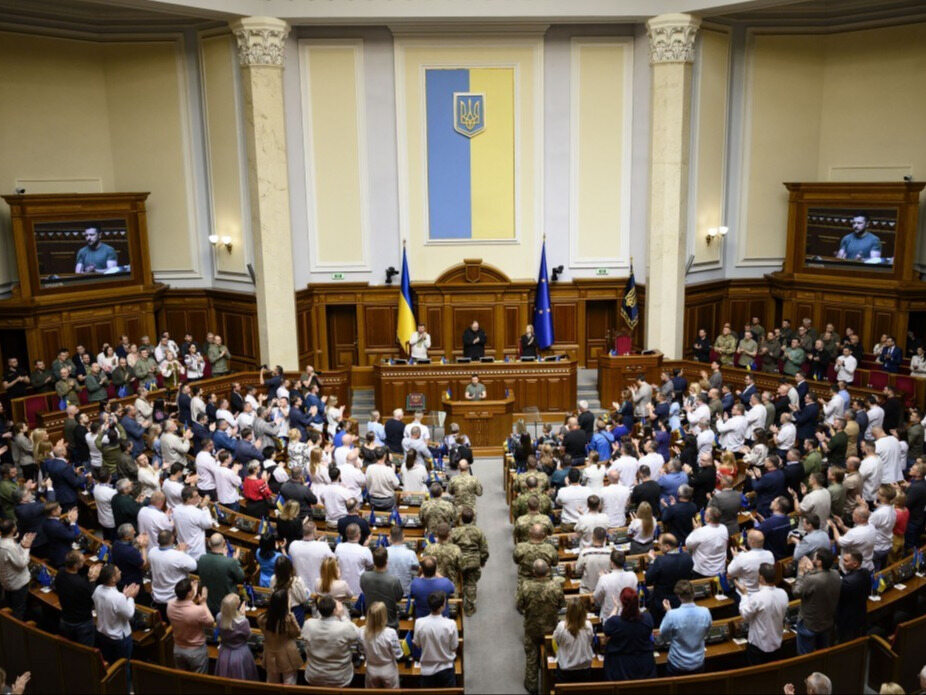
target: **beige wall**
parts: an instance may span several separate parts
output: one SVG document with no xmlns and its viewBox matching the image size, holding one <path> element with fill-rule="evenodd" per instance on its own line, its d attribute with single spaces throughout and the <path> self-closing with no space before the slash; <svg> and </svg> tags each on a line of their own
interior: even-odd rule
<svg viewBox="0 0 926 695">
<path fill-rule="evenodd" d="M 0 191 L 11 194 L 17 185 L 26 188 L 28 192 L 96 192 L 113 190 L 115 185 L 113 161 L 109 139 L 109 115 L 104 61 L 99 46 L 89 42 L 0 33 L 0 182 Z M 8 205 L 0 200 L 0 287 L 16 279 L 16 262 L 10 234 Z"/>
<path fill-rule="evenodd" d="M 864 181 L 899 180 L 908 173 L 921 178 L 926 170 L 926 130 L 923 126 L 923 115 L 926 111 L 926 23 L 828 35 L 754 36 L 748 49 L 749 91 L 748 103 L 747 186 L 744 215 L 746 244 L 739 254 L 747 259 L 781 258 L 786 248 L 787 195 L 782 181 Z M 919 261 L 926 259 L 926 251 L 920 243 Z M 926 223 L 921 209 L 921 233 Z"/>
</svg>

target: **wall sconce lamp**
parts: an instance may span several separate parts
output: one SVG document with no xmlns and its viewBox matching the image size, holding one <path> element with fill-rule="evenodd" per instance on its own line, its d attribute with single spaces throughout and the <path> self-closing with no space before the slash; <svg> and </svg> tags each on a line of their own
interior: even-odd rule
<svg viewBox="0 0 926 695">
<path fill-rule="evenodd" d="M 552 268 L 552 273 L 551 282 L 555 282 L 559 279 L 559 275 L 561 275 L 564 271 L 564 265 L 560 265 Z"/>
<path fill-rule="evenodd" d="M 729 230 L 727 226 L 721 226 L 719 227 L 713 227 L 708 229 L 706 237 L 706 241 L 709 246 L 714 240 L 719 238 L 721 240 L 726 236 Z"/>
<path fill-rule="evenodd" d="M 209 242 L 215 246 L 218 246 L 220 243 L 225 246 L 226 250 L 231 254 L 232 248 L 232 240 L 231 236 L 227 235 L 220 236 L 213 234 L 208 237 Z"/>
</svg>

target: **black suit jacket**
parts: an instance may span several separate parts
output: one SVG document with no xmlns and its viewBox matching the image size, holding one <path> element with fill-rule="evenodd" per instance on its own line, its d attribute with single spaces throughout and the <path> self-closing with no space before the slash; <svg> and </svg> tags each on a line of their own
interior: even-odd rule
<svg viewBox="0 0 926 695">
<path fill-rule="evenodd" d="M 795 384 L 795 388 L 798 394 L 799 398 L 799 403 L 803 404 L 806 395 L 809 389 L 809 383 L 805 380 L 799 384 Z"/>
<path fill-rule="evenodd" d="M 240 393 L 236 392 L 231 393 L 230 401 L 231 411 L 236 414 L 241 412 L 243 410 L 244 402 L 244 397 Z"/>
<path fill-rule="evenodd" d="M 520 337 L 521 353 L 521 357 L 537 357 L 538 353 L 538 347 L 536 333 L 529 337 L 529 336 L 525 334 Z"/>
<path fill-rule="evenodd" d="M 647 569 L 645 573 L 645 584 L 654 588 L 651 594 L 651 604 L 661 606 L 662 600 L 668 598 L 674 607 L 678 605 L 678 600 L 674 593 L 674 587 L 677 581 L 684 579 L 691 579 L 693 570 L 693 561 L 690 555 L 684 552 L 680 552 L 657 556 Z"/>
<path fill-rule="evenodd" d="M 742 391 L 739 397 L 742 404 L 748 408 L 751 396 L 757 391 L 754 384 L 750 385 Z"/>
<path fill-rule="evenodd" d="M 867 569 L 858 569 L 843 576 L 837 608 L 835 622 L 840 631 L 861 631 L 865 626 L 867 614 L 867 601 L 871 586 L 871 575 Z"/>
<path fill-rule="evenodd" d="M 479 359 L 483 357 L 485 352 L 486 334 L 481 328 L 475 332 L 468 326 L 463 333 L 463 356 L 473 359 Z M 479 342 L 474 344 L 474 341 L 478 336 Z"/>
<path fill-rule="evenodd" d="M 591 411 L 585 411 L 580 413 L 577 418 L 580 429 L 586 433 L 587 440 L 590 441 L 594 433 L 595 417 Z"/>
</svg>

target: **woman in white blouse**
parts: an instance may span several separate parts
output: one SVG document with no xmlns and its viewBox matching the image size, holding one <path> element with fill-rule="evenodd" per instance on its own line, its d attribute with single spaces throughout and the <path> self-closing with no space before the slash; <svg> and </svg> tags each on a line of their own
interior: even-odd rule
<svg viewBox="0 0 926 695">
<path fill-rule="evenodd" d="M 147 455 L 143 454 L 136 459 L 138 466 L 138 479 L 141 489 L 141 493 L 145 498 L 149 498 L 154 492 L 160 489 L 160 480 L 158 470 L 153 467 L 149 461 Z"/>
<path fill-rule="evenodd" d="M 287 447 L 288 463 L 288 467 L 291 471 L 296 470 L 303 472 L 307 471 L 310 457 L 310 448 L 308 444 L 301 441 L 301 434 L 298 429 L 293 428 L 288 430 L 288 442 Z"/>
<path fill-rule="evenodd" d="M 345 406 L 338 406 L 338 400 L 335 395 L 331 395 L 328 400 L 326 409 L 327 429 L 329 436 L 333 438 L 337 432 L 338 426 L 343 418 Z"/>
<path fill-rule="evenodd" d="M 330 464 L 330 456 L 319 447 L 311 448 L 309 456 L 309 477 L 312 485 L 328 485 L 332 483 L 328 472 L 328 468 Z"/>
<path fill-rule="evenodd" d="M 400 472 L 402 484 L 402 489 L 407 492 L 422 493 L 428 492 L 428 472 L 424 465 L 420 462 L 417 453 L 413 450 L 409 450 L 406 455 L 405 463 Z"/>
<path fill-rule="evenodd" d="M 200 379 L 204 376 L 205 364 L 204 357 L 199 352 L 194 342 L 190 344 L 188 354 L 184 356 L 184 361 L 186 368 L 188 380 L 196 380 Z"/>
<path fill-rule="evenodd" d="M 923 378 L 926 378 L 926 352 L 922 346 L 916 348 L 916 354 L 911 359 L 910 367 L 912 376 Z"/>
<path fill-rule="evenodd" d="M 568 601 L 565 619 L 558 623 L 553 633 L 553 639 L 556 645 L 557 682 L 586 682 L 591 680 L 591 666 L 594 658 L 593 645 L 593 628 L 587 617 L 586 610 L 581 600 L 573 598 Z"/>
<path fill-rule="evenodd" d="M 631 539 L 630 554 L 638 554 L 647 553 L 652 548 L 656 527 L 652 509 L 648 502 L 641 502 L 638 507 L 635 515 L 632 514 L 632 520 L 628 527 L 628 534 Z"/>
<path fill-rule="evenodd" d="M 404 655 L 395 629 L 387 626 L 387 610 L 384 602 L 376 601 L 370 607 L 367 613 L 365 626 L 362 633 L 366 663 L 365 688 L 399 688 L 399 679 L 397 660 Z"/>
<path fill-rule="evenodd" d="M 109 374 L 119 365 L 119 358 L 110 344 L 104 343 L 100 352 L 97 356 L 97 362 L 105 373 Z"/>
</svg>

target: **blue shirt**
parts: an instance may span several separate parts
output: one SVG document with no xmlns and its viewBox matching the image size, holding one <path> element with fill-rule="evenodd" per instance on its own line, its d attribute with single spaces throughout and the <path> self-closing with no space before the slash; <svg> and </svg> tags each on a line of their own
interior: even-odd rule
<svg viewBox="0 0 926 695">
<path fill-rule="evenodd" d="M 658 483 L 661 489 L 660 498 L 668 503 L 670 497 L 677 497 L 679 485 L 688 484 L 688 475 L 680 470 L 679 472 L 666 474 L 659 478 Z"/>
<path fill-rule="evenodd" d="M 440 591 L 444 591 L 448 598 L 454 594 L 455 587 L 452 581 L 443 577 L 434 577 L 430 578 L 418 577 L 412 580 L 409 591 L 409 595 L 414 601 L 414 606 L 415 618 L 421 618 L 430 615 L 430 609 L 428 605 L 428 598 L 433 592 Z M 449 606 L 445 606 L 443 615 L 449 618 Z"/>
<path fill-rule="evenodd" d="M 611 453 L 611 442 L 607 436 L 600 432 L 597 432 L 592 438 L 590 444 L 593 449 L 598 452 L 599 460 L 603 463 L 609 461 Z"/>
<path fill-rule="evenodd" d="M 710 609 L 691 603 L 683 603 L 677 608 L 670 610 L 664 617 L 660 626 L 660 634 L 670 642 L 668 661 L 675 669 L 688 671 L 700 668 L 704 662 L 705 639 L 711 626 L 712 620 Z"/>
<path fill-rule="evenodd" d="M 870 232 L 866 231 L 861 237 L 857 237 L 854 232 L 848 234 L 843 237 L 840 243 L 840 250 L 845 251 L 845 257 L 850 260 L 854 260 L 858 258 L 865 260 L 870 258 L 872 251 L 881 251 L 881 243 L 878 237 Z"/>
<path fill-rule="evenodd" d="M 375 437 L 375 444 L 378 446 L 384 446 L 386 437 L 384 425 L 379 422 L 369 422 L 367 428 L 367 432 L 373 432 Z"/>
<path fill-rule="evenodd" d="M 258 552 L 255 553 L 255 557 L 260 567 L 259 586 L 269 588 L 271 579 L 274 574 L 274 569 L 277 558 L 281 556 L 280 552 L 275 551 L 268 557 L 264 557 Z"/>
</svg>

